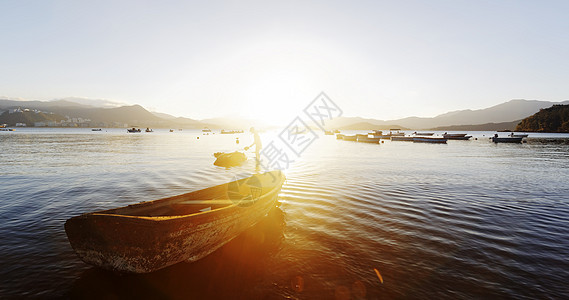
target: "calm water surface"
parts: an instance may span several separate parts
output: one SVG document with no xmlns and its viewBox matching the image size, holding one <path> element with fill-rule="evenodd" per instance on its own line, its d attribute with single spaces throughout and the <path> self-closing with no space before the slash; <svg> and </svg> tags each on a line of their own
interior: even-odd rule
<svg viewBox="0 0 569 300">
<path fill-rule="evenodd" d="M 209 256 L 195 263 L 181 263 L 151 274 L 129 275 L 107 272 L 85 264 L 77 258 L 67 241 L 63 226 L 66 219 L 80 214 L 184 193 L 227 182 L 233 178 L 256 172 L 253 160 L 238 168 L 226 169 L 213 166 L 213 152 L 236 150 L 235 137 L 242 139 L 241 146 L 252 143 L 249 134 L 204 136 L 198 131 L 186 131 L 127 134 L 124 129 L 93 132 L 88 129 L 23 129 L 13 132 L 0 132 L 0 297 L 143 298 L 201 299 L 206 298 L 291 299 L 400 299 L 419 298 L 442 299 L 480 298 L 551 299 L 569 298 L 569 144 L 563 135 L 536 134 L 523 145 L 492 144 L 488 140 L 489 132 L 475 132 L 476 141 L 450 141 L 445 146 L 387 141 L 380 145 L 338 141 L 332 136 L 322 136 L 286 171 L 287 179 L 280 196 L 280 205 L 257 225 Z M 272 132 L 261 135 L 265 145 L 274 137 Z M 382 284 L 374 269 L 380 271 Z"/>
</svg>

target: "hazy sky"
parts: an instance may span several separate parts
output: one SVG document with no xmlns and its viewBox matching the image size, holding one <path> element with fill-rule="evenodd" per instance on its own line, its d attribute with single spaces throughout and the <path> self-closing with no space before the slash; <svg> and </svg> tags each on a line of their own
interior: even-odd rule
<svg viewBox="0 0 569 300">
<path fill-rule="evenodd" d="M 299 112 L 321 91 L 325 91 L 344 111 L 344 115 L 391 119 L 409 116 L 432 116 L 452 110 L 484 108 L 513 99 L 531 99 L 555 101 L 569 100 L 569 1 L 430 0 L 418 1 L 143 1 L 41 1 L 3 0 L 0 4 L 0 96 L 39 100 L 69 97 L 100 98 L 141 105 L 157 111 L 198 119 L 228 115 L 260 116 L 264 119 L 284 121 Z"/>
</svg>

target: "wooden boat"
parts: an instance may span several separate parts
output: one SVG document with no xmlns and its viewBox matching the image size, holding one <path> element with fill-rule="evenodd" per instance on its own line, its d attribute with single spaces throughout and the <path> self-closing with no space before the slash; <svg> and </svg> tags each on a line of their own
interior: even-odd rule
<svg viewBox="0 0 569 300">
<path fill-rule="evenodd" d="M 348 141 L 357 141 L 357 135 L 343 135 L 343 140 Z"/>
<path fill-rule="evenodd" d="M 410 136 L 393 136 L 389 139 L 391 139 L 391 141 L 411 141 L 411 143 L 414 139 L 414 137 Z"/>
<path fill-rule="evenodd" d="M 374 138 L 370 137 L 367 135 L 358 135 L 360 134 L 356 135 L 357 139 L 357 143 L 358 142 L 372 143 L 379 144 L 380 140 L 380 138 Z"/>
<path fill-rule="evenodd" d="M 332 131 L 325 131 L 325 135 L 334 135 L 334 132 Z"/>
<path fill-rule="evenodd" d="M 337 134 L 336 137 L 338 139 L 343 139 L 344 135 L 342 134 Z"/>
<path fill-rule="evenodd" d="M 224 167 L 231 167 L 240 165 L 247 160 L 247 156 L 244 153 L 236 151 L 234 152 L 228 153 L 218 152 L 213 154 L 216 158 L 214 165 Z"/>
<path fill-rule="evenodd" d="M 447 143 L 447 139 L 443 137 L 439 137 L 423 136 L 415 136 L 417 137 L 413 137 L 413 142 L 418 143 L 430 143 L 445 144 Z"/>
<path fill-rule="evenodd" d="M 495 136 L 491 138 L 492 142 L 497 143 L 521 143 L 523 139 L 523 137 L 498 137 L 497 133 Z"/>
<path fill-rule="evenodd" d="M 206 256 L 222 246 L 256 223 L 274 207 L 285 177 L 281 171 L 272 171 L 190 193 L 113 209 L 84 214 L 67 220 L 65 226 L 67 237 L 76 254 L 85 262 L 105 269 L 135 273 L 145 273 L 152 272 L 183 261 L 196 261 Z"/>
<path fill-rule="evenodd" d="M 446 133 L 442 135 L 444 136 L 443 137 L 449 140 L 468 140 L 473 136 L 467 136 L 467 134 L 450 134 Z"/>
</svg>

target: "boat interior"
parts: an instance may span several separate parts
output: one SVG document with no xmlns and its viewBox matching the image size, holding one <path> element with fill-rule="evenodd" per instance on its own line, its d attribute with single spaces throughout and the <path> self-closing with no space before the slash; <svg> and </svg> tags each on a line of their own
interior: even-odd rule
<svg viewBox="0 0 569 300">
<path fill-rule="evenodd" d="M 143 202 L 127 206 L 93 213 L 100 215 L 118 215 L 138 217 L 164 217 L 181 216 L 194 214 L 217 210 L 229 206 L 246 203 L 246 201 L 255 201 L 274 190 L 281 187 L 284 177 L 280 172 L 275 171 L 261 174 L 209 188 L 167 198 L 151 201 Z"/>
</svg>

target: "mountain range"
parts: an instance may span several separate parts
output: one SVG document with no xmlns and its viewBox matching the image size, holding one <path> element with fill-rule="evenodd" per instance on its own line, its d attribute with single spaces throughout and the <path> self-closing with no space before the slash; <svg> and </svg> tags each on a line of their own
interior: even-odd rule
<svg viewBox="0 0 569 300">
<path fill-rule="evenodd" d="M 118 103 L 106 100 L 75 98 L 67 98 L 59 100 L 45 101 L 0 100 L 0 124 L 5 123 L 12 127 L 18 116 L 8 116 L 8 110 L 18 107 L 39 110 L 44 113 L 51 113 L 72 118 L 90 119 L 88 126 L 115 126 L 122 123 L 126 126 L 174 128 L 199 128 L 208 127 L 214 129 L 245 129 L 251 126 L 267 127 L 267 124 L 260 124 L 251 120 L 227 117 L 198 120 L 180 117 L 175 117 L 167 114 L 151 112 L 139 105 L 122 106 Z M 542 109 L 561 104 L 568 105 L 569 101 L 555 102 L 532 100 L 512 100 L 485 109 L 452 111 L 431 118 L 411 117 L 393 120 L 386 120 L 368 119 L 357 117 L 338 117 L 326 123 L 327 129 L 356 130 L 384 129 L 393 128 L 424 130 L 501 130 L 505 129 L 514 130 L 517 124 L 523 119 L 534 114 Z M 41 119 L 42 115 L 37 115 L 32 118 L 25 118 L 22 114 L 21 119 L 25 122 Z M 49 120 L 53 117 L 43 117 Z"/>
<path fill-rule="evenodd" d="M 448 112 L 431 118 L 411 117 L 393 120 L 386 120 L 368 119 L 357 117 L 339 117 L 328 122 L 327 127 L 331 129 L 333 128 L 368 129 L 374 128 L 381 129 L 394 128 L 423 130 L 427 129 L 432 130 L 451 130 L 457 127 L 462 128 L 456 130 L 498 130 L 505 129 L 514 130 L 517 124 L 523 119 L 534 114 L 541 109 L 550 107 L 557 104 L 569 104 L 569 100 L 561 102 L 540 101 L 536 100 L 512 100 L 507 102 L 483 109 L 475 110 L 461 110 Z M 486 129 L 473 129 L 475 128 L 488 128 Z"/>
</svg>

